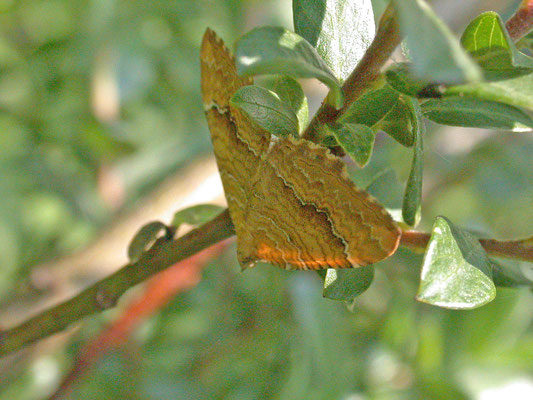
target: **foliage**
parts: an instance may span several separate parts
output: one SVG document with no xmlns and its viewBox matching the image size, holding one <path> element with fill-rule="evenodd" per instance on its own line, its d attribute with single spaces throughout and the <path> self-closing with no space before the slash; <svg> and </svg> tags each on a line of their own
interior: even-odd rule
<svg viewBox="0 0 533 400">
<path fill-rule="evenodd" d="M 459 41 L 423 0 L 397 0 L 399 21 L 407 40 L 407 61 L 393 65 L 333 123 L 324 128 L 325 144 L 342 147 L 363 169 L 350 167 L 351 177 L 380 200 L 397 219 L 433 232 L 425 257 L 402 248 L 392 257 L 373 266 L 347 271 L 325 270 L 322 278 L 305 272 L 288 272 L 265 264 L 240 274 L 233 249 L 207 267 L 199 287 L 176 297 L 171 304 L 149 320 L 115 352 L 110 352 L 75 392 L 75 398 L 229 398 L 324 399 L 356 397 L 392 399 L 401 398 L 455 399 L 475 397 L 488 388 L 532 376 L 533 334 L 531 327 L 531 264 L 488 257 L 476 237 L 531 237 L 532 155 L 533 63 L 527 54 L 528 37 L 514 45 L 499 15 L 489 12 L 474 18 Z M 123 2 L 108 6 L 90 6 L 86 1 L 5 2 L 0 40 L 0 80 L 1 168 L 0 247 L 3 257 L 0 273 L 0 299 L 8 306 L 30 283 L 31 265 L 86 245 L 101 228 L 162 180 L 208 147 L 208 136 L 200 107 L 197 47 L 206 24 L 212 25 L 223 37 L 236 38 L 244 24 L 242 7 L 261 7 L 237 2 Z M 296 77 L 315 77 L 330 86 L 329 104 L 341 107 L 341 84 L 362 56 L 375 32 L 370 1 L 293 1 L 295 33 L 285 28 L 257 28 L 237 41 L 237 61 L 243 73 L 279 74 L 235 95 L 233 101 L 253 118 L 261 107 L 277 111 L 258 123 L 273 131 L 297 136 L 307 125 L 307 99 Z M 114 316 L 109 313 L 87 320 L 67 344 L 0 369 L 0 399 L 39 399 L 54 389 L 60 374 L 67 370 L 80 346 Z M 116 75 L 120 112 L 104 114 L 88 101 L 109 72 Z M 100 179 L 111 168 L 121 176 L 124 193 L 119 206 L 105 197 Z M 218 213 L 219 208 L 201 207 L 176 214 L 172 225 L 197 224 Z M 136 259 L 165 226 L 157 222 L 132 255 Z M 501 130 L 497 132 L 460 131 L 460 140 L 453 140 L 454 131 L 436 124 Z M 465 313 L 414 302 L 415 297 L 430 304 L 452 308 L 482 308 Z M 475 236 L 459 226 L 477 229 Z"/>
<path fill-rule="evenodd" d="M 523 100 L 506 104 L 487 99 L 483 89 L 488 85 L 498 85 L 509 79 L 531 80 L 532 59 L 518 50 L 507 33 L 500 17 L 494 12 L 485 13 L 473 20 L 465 30 L 460 43 L 423 0 L 410 0 L 391 3 L 397 8 L 401 29 L 405 34 L 411 62 L 400 66 L 394 66 L 387 74 L 388 81 L 394 88 L 409 96 L 404 99 L 410 118 L 410 136 L 414 137 L 411 171 L 407 180 L 402 209 L 403 221 L 411 226 L 417 225 L 421 215 L 423 168 L 424 115 L 438 122 L 464 126 L 509 128 L 529 132 L 530 115 L 515 106 L 526 106 L 533 97 L 526 83 L 520 90 Z M 252 64 L 262 66 L 246 68 L 247 73 L 291 73 L 301 68 L 287 63 L 290 58 L 285 47 L 286 37 L 298 37 L 297 48 L 307 49 L 314 43 L 319 54 L 327 61 L 334 57 L 338 60 L 332 64 L 343 64 L 345 59 L 354 57 L 351 53 L 332 53 L 331 47 L 320 45 L 328 40 L 332 44 L 345 28 L 330 24 L 330 18 L 342 19 L 343 13 L 351 7 L 341 0 L 336 7 L 328 2 L 307 3 L 294 2 L 295 16 L 295 29 L 312 40 L 306 45 L 305 39 L 285 30 L 270 28 L 256 28 L 237 43 L 237 65 L 245 60 L 254 60 Z M 336 143 L 361 166 L 366 165 L 371 155 L 374 140 L 372 130 L 399 103 L 399 95 L 385 83 L 359 97 L 339 119 L 339 123 L 325 125 L 326 142 L 331 146 Z M 491 288 L 490 301 L 495 295 L 489 267 L 488 280 L 468 278 L 469 273 L 462 269 L 451 270 L 452 261 L 433 263 L 427 253 L 422 275 L 422 285 L 419 298 L 436 305 L 464 308 L 478 306 L 489 301 L 478 293 L 485 292 L 488 284 Z M 447 238 L 439 241 L 440 253 L 444 254 L 459 240 L 461 252 L 468 254 L 478 252 L 485 253 L 475 240 L 461 240 L 457 237 L 459 230 L 454 228 L 443 233 Z M 466 305 L 453 294 L 448 299 L 448 293 L 456 290 L 443 284 L 449 274 L 454 275 L 468 299 L 468 290 L 473 293 L 471 303 Z M 423 104 L 424 114 L 415 97 L 423 97 L 432 90 L 436 90 L 430 104 Z M 499 86 L 510 97 L 515 97 L 516 91 Z M 264 110 L 257 113 L 262 119 L 251 117 L 263 126 Z M 280 114 L 271 113 L 269 118 L 281 121 Z M 446 97 L 459 91 L 463 97 Z M 358 29 L 371 30 L 372 23 Z M 327 291 L 330 282 L 327 278 L 324 286 Z M 472 86 L 480 89 L 466 92 Z M 321 65 L 313 55 L 314 64 Z M 331 93 L 337 90 L 330 84 Z M 359 13 L 353 13 L 355 19 L 359 18 Z M 314 74 L 318 79 L 325 80 L 320 75 Z M 277 127 L 271 120 L 269 126 Z M 438 274 L 428 273 L 437 269 Z M 283 109 L 280 105 L 271 109 Z M 336 275 L 336 284 L 341 279 Z M 485 81 L 480 83 L 483 74 Z M 434 245 L 430 242 L 428 250 Z M 272 35 L 277 32 L 275 40 Z"/>
</svg>

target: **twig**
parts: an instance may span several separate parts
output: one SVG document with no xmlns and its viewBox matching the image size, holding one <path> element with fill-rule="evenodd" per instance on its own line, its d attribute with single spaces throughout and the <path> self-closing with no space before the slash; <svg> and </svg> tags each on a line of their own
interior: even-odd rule
<svg viewBox="0 0 533 400">
<path fill-rule="evenodd" d="M 533 30 L 533 0 L 523 0 L 520 6 L 513 16 L 506 22 L 506 27 L 511 37 L 515 42 Z"/>
<path fill-rule="evenodd" d="M 362 94 L 379 78 L 381 69 L 392 54 L 401 41 L 397 17 L 393 7 L 390 4 L 381 17 L 376 34 L 371 44 L 366 51 L 363 57 L 354 70 L 345 81 L 342 87 L 342 91 L 344 96 L 344 104 L 342 108 L 337 110 L 326 102 L 323 103 L 302 135 L 306 139 L 312 141 L 316 141 L 320 138 L 319 129 L 324 124 L 333 122 L 342 115 L 357 98 Z"/>
<path fill-rule="evenodd" d="M 125 291 L 166 268 L 197 253 L 202 250 L 222 240 L 234 235 L 234 228 L 227 210 L 214 219 L 176 240 L 159 239 L 137 262 L 127 265 L 115 273 L 98 282 L 71 299 L 65 302 L 53 307 L 17 326 L 0 333 L 0 356 L 19 350 L 29 344 L 65 329 L 68 325 L 94 313 L 99 312 L 114 306 L 119 298 Z"/>
<path fill-rule="evenodd" d="M 530 262 L 533 262 L 533 237 L 528 239 L 503 241 L 494 239 L 479 239 L 479 241 L 482 246 L 490 256 L 501 257 Z M 430 233 L 414 231 L 403 231 L 399 244 L 416 252 L 423 252 L 428 244 L 431 235 Z"/>
<path fill-rule="evenodd" d="M 145 280 L 156 273 L 234 234 L 234 228 L 227 210 L 213 220 L 192 231 L 186 235 L 174 241 L 159 241 L 136 263 L 128 265 L 110 276 L 92 286 L 73 298 L 42 313 L 20 325 L 2 332 L 0 336 L 0 356 L 19 350 L 25 346 L 62 330 L 72 323 L 84 317 L 106 309 L 112 307 L 123 293 L 131 287 Z M 480 239 L 480 243 L 491 256 L 505 257 L 517 260 L 533 262 L 533 238 L 523 240 L 501 241 L 490 239 Z M 405 231 L 402 235 L 400 244 L 414 251 L 423 251 L 429 240 L 431 234 L 417 231 Z"/>
<path fill-rule="evenodd" d="M 127 339 L 131 333 L 142 321 L 165 305 L 175 295 L 197 285 L 201 277 L 201 271 L 207 262 L 223 250 L 226 242 L 221 242 L 196 254 L 186 260 L 182 261 L 159 273 L 150 280 L 142 295 L 130 303 L 120 317 L 82 348 L 72 369 L 65 377 L 54 394 L 47 400 L 58 400 L 70 393 L 75 383 L 106 353 Z"/>
</svg>

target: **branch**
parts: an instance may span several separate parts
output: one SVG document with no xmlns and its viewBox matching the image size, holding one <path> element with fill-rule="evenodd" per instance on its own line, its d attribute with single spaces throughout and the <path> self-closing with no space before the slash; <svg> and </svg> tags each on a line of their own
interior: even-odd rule
<svg viewBox="0 0 533 400">
<path fill-rule="evenodd" d="M 206 248 L 222 240 L 234 235 L 234 228 L 227 210 L 214 219 L 176 240 L 158 239 L 154 245 L 135 263 L 127 265 L 113 274 L 86 289 L 76 296 L 65 302 L 53 307 L 17 326 L 7 330 L 0 332 L 0 356 L 16 351 L 32 343 L 62 330 L 70 324 L 90 315 L 104 310 L 114 306 L 122 294 L 128 289 L 144 281 L 153 275 L 178 262 L 193 255 Z"/>
<path fill-rule="evenodd" d="M 84 248 L 72 253 L 37 264 L 32 269 L 28 284 L 19 288 L 16 296 L 1 302 L 0 313 L 1 329 L 16 325 L 52 306 L 68 299 L 92 284 L 115 272 L 128 262 L 125 250 L 132 238 L 132 234 L 148 221 L 159 220 L 169 220 L 176 211 L 198 202 L 198 191 L 207 183 L 212 190 L 203 192 L 202 202 L 218 204 L 223 203 L 223 191 L 214 157 L 208 156 L 191 161 L 177 172 L 169 176 L 127 212 L 116 215 L 111 224 L 104 229 Z M 124 184 L 124 172 L 116 171 L 118 178 Z M 87 279 L 79 279 L 80 275 Z"/>
<path fill-rule="evenodd" d="M 177 294 L 197 285 L 201 278 L 201 271 L 208 261 L 220 253 L 226 246 L 227 242 L 222 242 L 198 253 L 160 272 L 149 281 L 141 296 L 132 301 L 125 309 L 121 316 L 114 321 L 95 338 L 90 340 L 79 352 L 75 364 L 71 370 L 63 379 L 56 391 L 48 400 L 56 400 L 66 397 L 72 390 L 75 383 L 106 353 L 126 340 L 137 326 L 149 316 L 164 306 Z"/>
<path fill-rule="evenodd" d="M 523 0 L 520 6 L 513 16 L 506 22 L 506 27 L 511 37 L 515 42 L 533 30 L 533 0 Z"/>
<path fill-rule="evenodd" d="M 171 241 L 160 239 L 144 254 L 138 262 L 127 265 L 115 273 L 90 287 L 71 299 L 47 310 L 25 322 L 17 326 L 0 333 L 0 356 L 8 354 L 64 329 L 70 324 L 82 318 L 114 306 L 121 295 L 128 289 L 147 279 L 153 275 L 178 262 L 193 255 L 218 242 L 234 235 L 234 227 L 227 209 L 216 218 L 176 240 Z M 523 240 L 500 241 L 492 239 L 480 239 L 480 242 L 490 256 L 504 257 L 524 261 L 533 262 L 533 237 Z M 423 252 L 429 241 L 430 234 L 416 231 L 403 231 L 400 244 L 414 251 Z"/>
<path fill-rule="evenodd" d="M 533 262 L 533 237 L 527 239 L 502 241 L 494 239 L 480 239 L 478 240 L 489 256 L 509 258 L 522 261 Z M 427 246 L 431 235 L 430 233 L 411 231 L 403 231 L 400 241 L 400 245 L 407 247 L 416 252 L 423 252 Z"/>
<path fill-rule="evenodd" d="M 344 97 L 344 104 L 342 108 L 337 110 L 325 101 L 321 106 L 302 135 L 305 139 L 316 142 L 320 138 L 319 129 L 324 124 L 333 122 L 339 118 L 359 96 L 365 92 L 380 76 L 381 69 L 392 54 L 401 41 L 401 37 L 396 13 L 390 4 L 381 17 L 376 35 L 359 63 L 343 84 L 342 89 Z"/>
</svg>

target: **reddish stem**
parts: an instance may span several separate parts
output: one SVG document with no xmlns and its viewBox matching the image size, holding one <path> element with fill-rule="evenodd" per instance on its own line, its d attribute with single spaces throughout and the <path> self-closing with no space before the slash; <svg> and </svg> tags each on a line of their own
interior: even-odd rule
<svg viewBox="0 0 533 400">
<path fill-rule="evenodd" d="M 219 254 L 226 246 L 229 240 L 225 240 L 186 259 L 159 273 L 149 281 L 142 295 L 127 306 L 122 315 L 80 350 L 76 363 L 49 400 L 57 400 L 66 396 L 71 390 L 74 384 L 105 354 L 111 349 L 126 341 L 135 328 L 147 318 L 165 305 L 177 294 L 195 286 L 199 283 L 202 269 L 208 261 Z"/>
<path fill-rule="evenodd" d="M 516 41 L 526 35 L 533 30 L 533 0 L 523 0 L 519 8 L 516 12 L 506 23 L 506 27 L 513 41 Z"/>
<path fill-rule="evenodd" d="M 482 246 L 487 252 L 491 256 L 501 257 L 524 261 L 533 262 L 533 238 L 527 239 L 502 241 L 494 239 L 480 239 L 479 241 Z M 427 246 L 430 238 L 430 233 L 414 231 L 403 231 L 400 241 L 400 245 L 407 247 L 416 252 L 423 252 Z"/>
</svg>

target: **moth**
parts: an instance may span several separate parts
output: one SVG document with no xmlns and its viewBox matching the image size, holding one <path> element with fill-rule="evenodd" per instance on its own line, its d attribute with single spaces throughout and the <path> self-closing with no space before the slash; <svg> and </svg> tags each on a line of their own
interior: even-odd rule
<svg viewBox="0 0 533 400">
<path fill-rule="evenodd" d="M 233 57 L 220 38 L 208 28 L 204 35 L 201 50 L 202 97 L 215 155 L 231 217 L 236 229 L 238 258 L 243 268 L 251 266 L 258 261 L 266 261 L 287 269 L 304 269 L 345 268 L 362 266 L 377 262 L 393 254 L 399 243 L 400 231 L 388 212 L 367 193 L 359 188 L 348 178 L 343 161 L 329 152 L 329 150 L 304 139 L 291 137 L 275 138 L 257 125 L 230 102 L 232 95 L 241 87 L 253 84 L 252 78 L 238 76 Z"/>
</svg>

